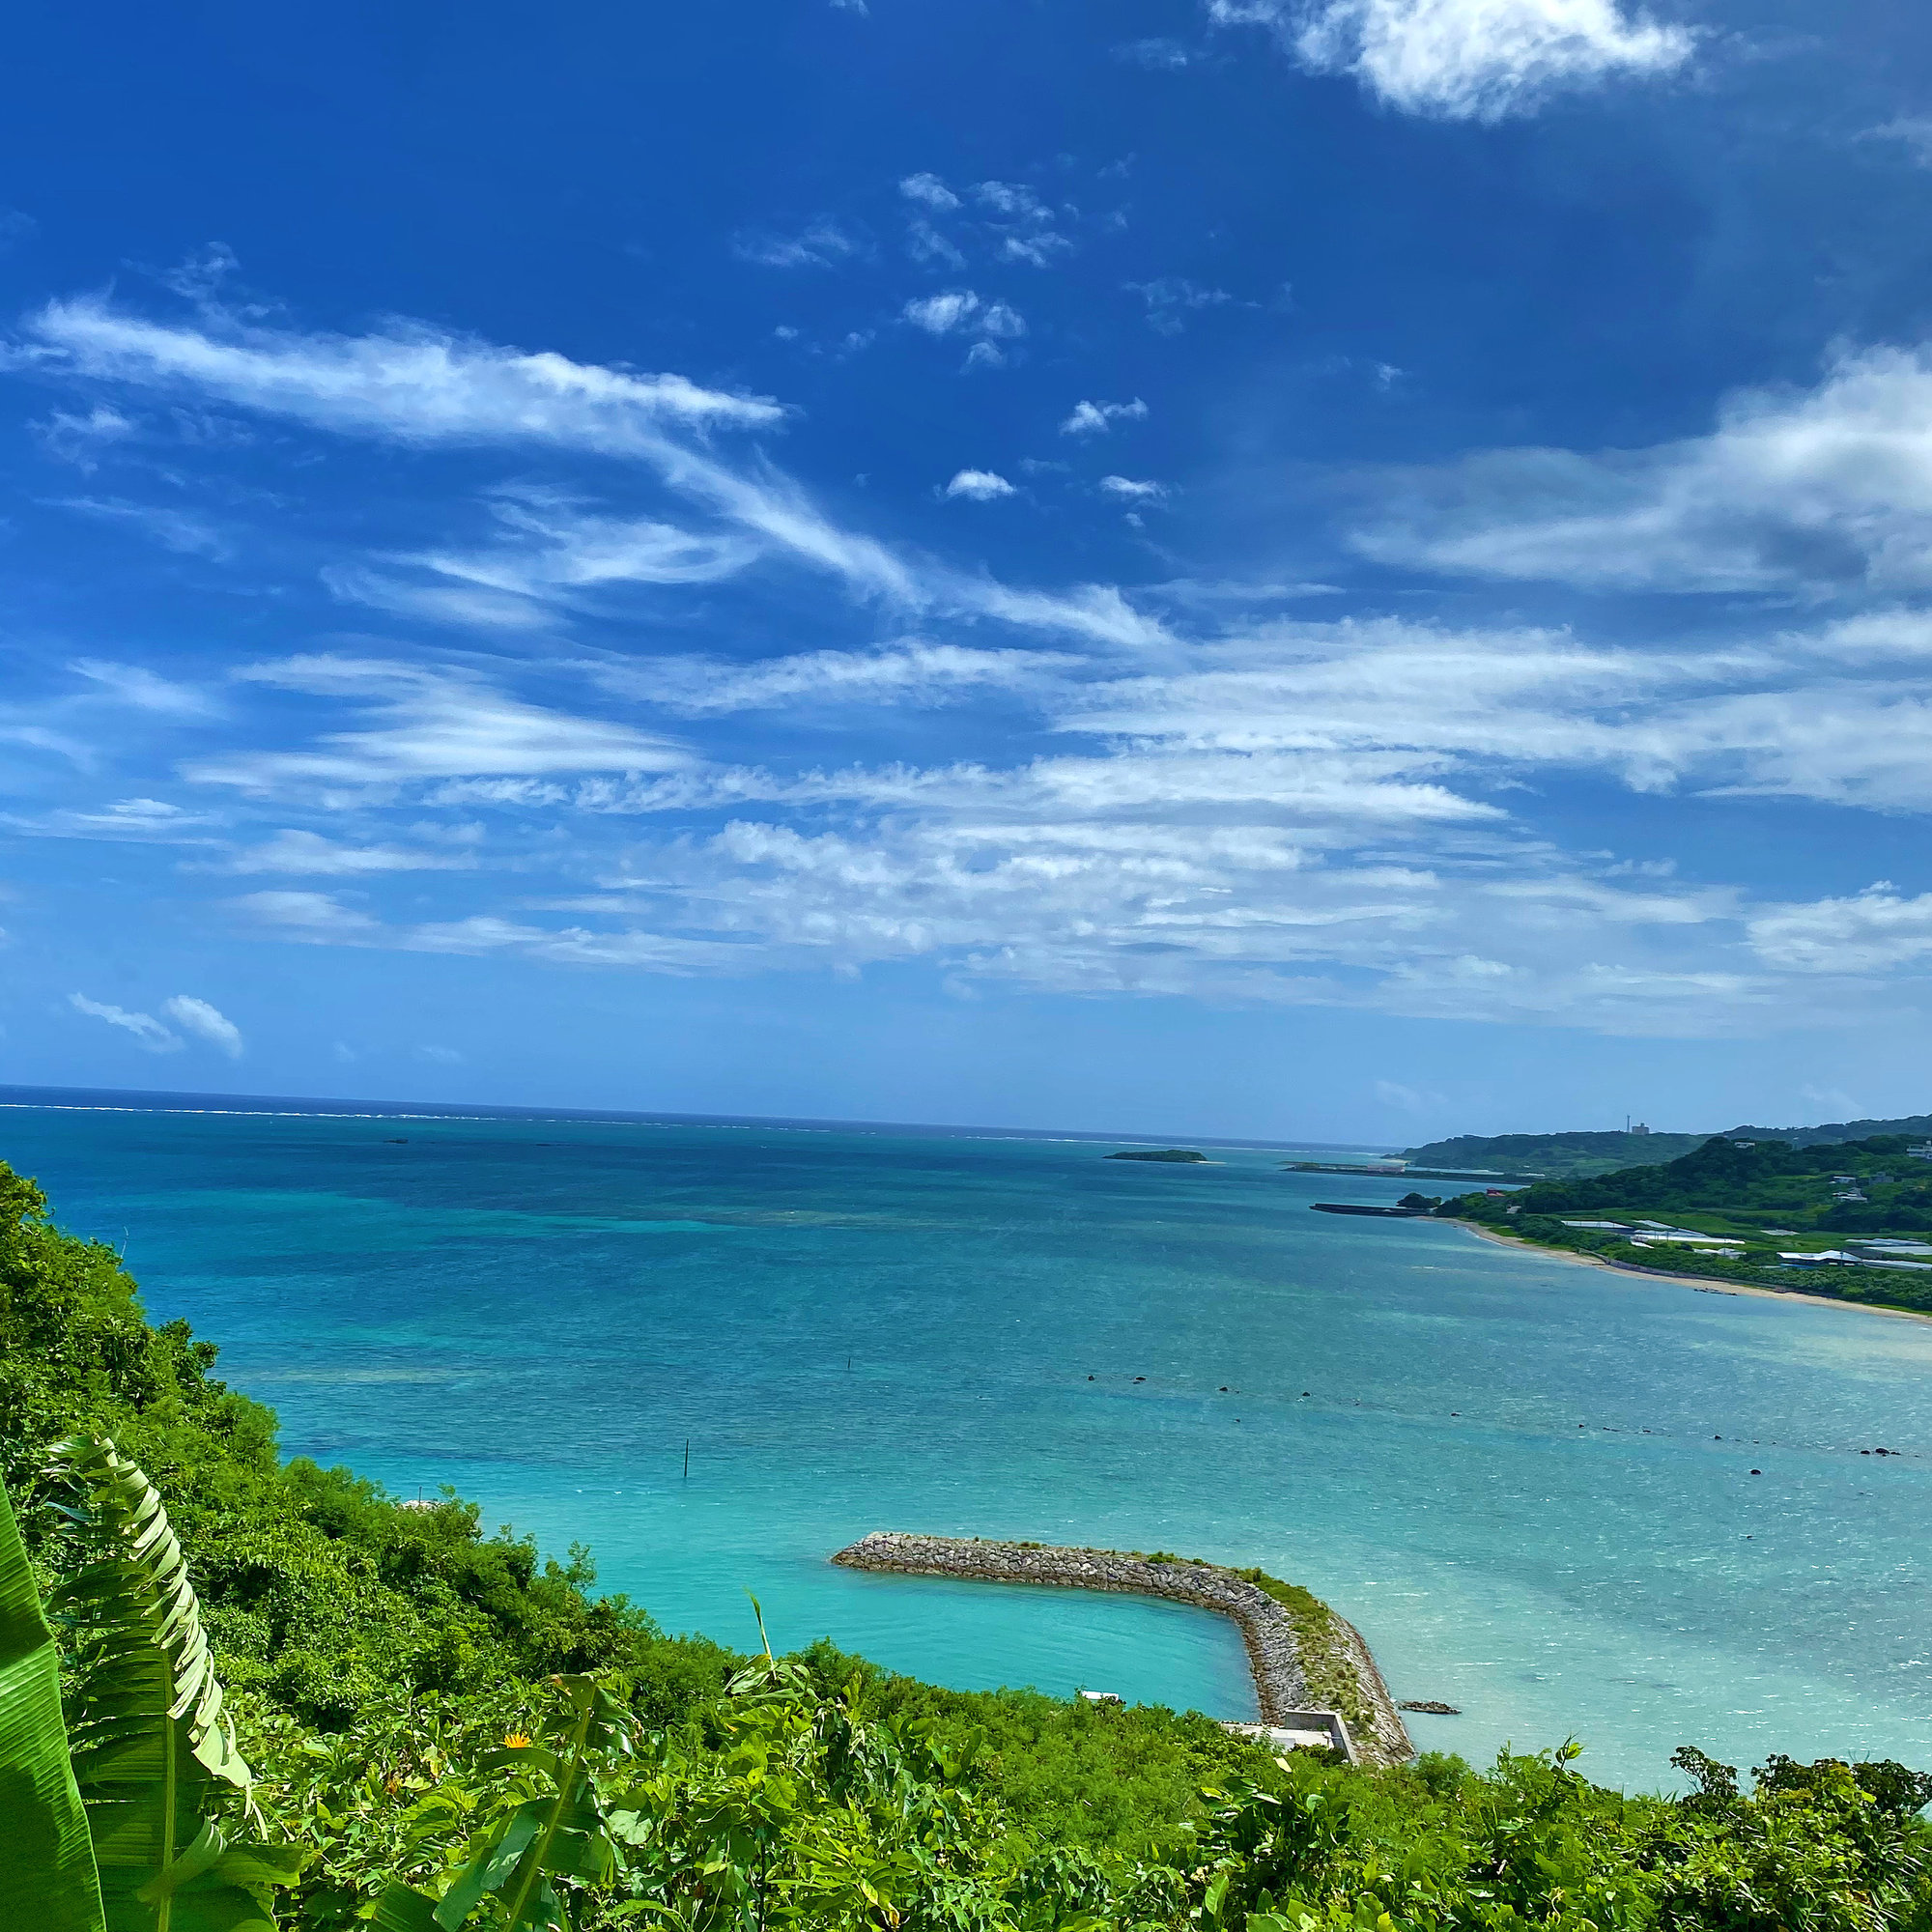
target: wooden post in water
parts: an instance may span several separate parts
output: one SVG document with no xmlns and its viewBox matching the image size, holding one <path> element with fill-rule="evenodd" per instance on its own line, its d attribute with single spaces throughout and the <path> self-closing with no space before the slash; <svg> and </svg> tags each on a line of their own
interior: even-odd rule
<svg viewBox="0 0 1932 1932">
<path fill-rule="evenodd" d="M 689 1471 L 690 1450 L 690 1439 L 686 1438 L 684 1452 L 683 1478 L 688 1481 Z"/>
</svg>

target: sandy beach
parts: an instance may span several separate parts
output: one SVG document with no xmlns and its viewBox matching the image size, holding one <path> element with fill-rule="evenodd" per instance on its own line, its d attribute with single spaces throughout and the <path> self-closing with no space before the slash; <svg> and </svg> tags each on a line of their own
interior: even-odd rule
<svg viewBox="0 0 1932 1932">
<path fill-rule="evenodd" d="M 1478 1238 L 1559 1261 L 1689 1287 L 1701 1293 L 1758 1297 L 1813 1304 L 1919 1321 L 1932 1321 L 1929 1313 L 1816 1294 L 1798 1290 L 1783 1290 L 1624 1264 L 1570 1250 L 1549 1247 L 1469 1222 L 1455 1223 Z"/>
</svg>

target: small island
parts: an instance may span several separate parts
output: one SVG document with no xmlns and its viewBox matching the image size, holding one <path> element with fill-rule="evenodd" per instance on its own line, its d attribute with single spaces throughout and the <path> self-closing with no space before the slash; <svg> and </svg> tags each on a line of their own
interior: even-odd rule
<svg viewBox="0 0 1932 1932">
<path fill-rule="evenodd" d="M 1174 1163 L 1205 1163 L 1208 1156 L 1197 1151 L 1179 1149 L 1142 1150 L 1118 1151 L 1104 1157 L 1108 1159 Z"/>
</svg>

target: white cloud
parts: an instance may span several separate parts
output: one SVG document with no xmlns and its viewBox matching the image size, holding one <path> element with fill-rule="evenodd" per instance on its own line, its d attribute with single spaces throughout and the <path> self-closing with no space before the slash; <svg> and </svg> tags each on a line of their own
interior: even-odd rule
<svg viewBox="0 0 1932 1932">
<path fill-rule="evenodd" d="M 165 549 L 180 554 L 199 555 L 214 561 L 225 561 L 234 554 L 228 541 L 208 520 L 171 506 L 137 503 L 116 498 L 71 497 L 49 499 L 52 506 L 71 510 L 102 521 L 117 522 L 138 528 Z"/>
<path fill-rule="evenodd" d="M 1920 167 L 1932 167 L 1932 116 L 1900 116 L 1888 123 L 1865 131 L 1864 139 L 1896 141 L 1906 148 L 1914 161 Z"/>
<path fill-rule="evenodd" d="M 912 259 L 920 263 L 942 262 L 952 269 L 963 270 L 966 266 L 966 255 L 928 220 L 915 217 L 908 226 L 905 246 Z"/>
<path fill-rule="evenodd" d="M 776 552 L 835 576 L 858 596 L 882 596 L 911 609 L 994 616 L 1010 623 L 1095 634 L 1095 600 L 1127 612 L 1118 589 L 1080 586 L 1065 594 L 1019 589 L 915 558 L 830 521 L 795 481 L 760 460 L 733 468 L 689 431 L 775 424 L 783 412 L 770 400 L 702 390 L 678 376 L 642 377 L 545 354 L 531 355 L 421 327 L 353 339 L 248 327 L 217 315 L 208 333 L 149 324 L 89 301 L 50 304 L 32 324 L 39 345 L 24 353 L 48 370 L 205 393 L 330 430 L 415 445 L 533 443 L 638 460 L 669 489 L 732 526 L 729 533 L 679 531 L 655 520 L 609 519 L 526 492 L 526 524 L 499 553 L 448 552 L 331 568 L 327 580 L 337 594 L 407 614 L 497 629 L 536 629 L 575 592 L 615 582 L 701 582 L 740 566 L 756 551 Z M 1025 334 L 1025 320 L 1009 306 L 964 290 L 908 304 L 907 319 L 935 332 L 974 335 L 974 358 L 998 360 L 996 343 Z M 0 728 L 0 735 L 83 756 L 86 748 L 36 724 Z M 1130 620 L 1148 639 L 1166 636 L 1152 619 L 1109 614 L 1103 628 L 1117 639 Z"/>
<path fill-rule="evenodd" d="M 950 333 L 964 326 L 980 308 L 980 298 L 972 291 L 958 291 L 909 300 L 902 311 L 905 319 L 930 333 L 940 335 Z"/>
<path fill-rule="evenodd" d="M 1117 45 L 1113 50 L 1115 58 L 1154 71 L 1179 71 L 1188 66 L 1194 57 L 1190 49 L 1178 40 L 1155 37 Z"/>
<path fill-rule="evenodd" d="M 89 473 L 97 468 L 104 447 L 133 436 L 136 425 L 126 414 L 106 405 L 96 405 L 85 415 L 55 410 L 46 420 L 28 425 L 46 452 Z"/>
<path fill-rule="evenodd" d="M 910 200 L 941 213 L 956 210 L 961 204 L 959 196 L 954 193 L 934 174 L 921 171 L 905 178 L 899 184 L 899 194 Z"/>
<path fill-rule="evenodd" d="M 1166 486 L 1154 481 L 1130 479 L 1117 474 L 1108 474 L 1099 479 L 1098 488 L 1106 494 L 1121 499 L 1136 502 L 1147 502 L 1160 499 L 1168 494 Z"/>
<path fill-rule="evenodd" d="M 132 1036 L 145 1050 L 159 1053 L 181 1051 L 183 1043 L 167 1027 L 148 1013 L 130 1011 L 115 1005 L 97 1002 L 75 991 L 69 996 L 69 1007 L 81 1014 L 99 1019 Z"/>
<path fill-rule="evenodd" d="M 648 518 L 609 517 L 554 493 L 498 493 L 490 505 L 502 535 L 487 549 L 436 551 L 395 555 L 376 565 L 326 566 L 322 578 L 336 596 L 372 607 L 472 628 L 528 630 L 554 625 L 561 614 L 596 609 L 594 593 L 626 585 L 655 586 L 713 582 L 746 568 L 762 554 L 762 547 L 737 532 L 698 532 Z"/>
<path fill-rule="evenodd" d="M 217 868 L 235 874 L 270 873 L 319 876 L 359 876 L 409 871 L 472 869 L 478 861 L 467 851 L 440 852 L 387 843 L 351 845 L 301 829 L 283 829 L 266 842 L 235 853 Z"/>
<path fill-rule="evenodd" d="M 170 327 L 117 311 L 93 298 L 51 302 L 27 324 L 35 359 L 48 369 L 150 387 L 183 389 L 335 431 L 421 442 L 532 443 L 598 450 L 612 455 L 654 453 L 666 424 L 752 427 L 775 424 L 782 413 L 771 399 L 707 389 L 674 374 L 639 375 L 573 361 L 553 353 L 528 354 L 426 327 L 357 337 L 269 330 L 224 318 L 220 333 Z"/>
<path fill-rule="evenodd" d="M 1811 390 L 1744 390 L 1724 400 L 1712 433 L 1645 449 L 1585 455 L 1551 448 L 1487 451 L 1438 470 L 1385 478 L 1390 510 L 1356 532 L 1357 548 L 1383 560 L 1481 576 L 1555 580 L 1578 585 L 1680 590 L 1932 589 L 1932 346 L 1845 352 Z"/>
<path fill-rule="evenodd" d="M 972 290 L 947 292 L 907 301 L 902 311 L 904 319 L 936 337 L 968 330 L 988 337 L 1010 339 L 1026 333 L 1025 320 L 1014 310 L 1003 302 L 985 302 Z"/>
<path fill-rule="evenodd" d="M 1001 259 L 1021 262 L 1039 269 L 1050 268 L 1056 259 L 1073 250 L 1075 244 L 1066 237 L 1051 229 L 1022 234 L 1009 234 L 1002 239 L 999 253 Z"/>
<path fill-rule="evenodd" d="M 189 812 L 170 803 L 139 797 L 112 802 L 93 810 L 69 808 L 52 811 L 37 822 L 12 818 L 8 822 L 16 829 L 46 836 L 106 838 L 142 842 L 203 844 L 212 842 L 205 829 L 217 822 L 209 814 Z"/>
<path fill-rule="evenodd" d="M 464 1063 L 464 1056 L 459 1051 L 438 1044 L 422 1044 L 413 1049 L 416 1058 L 430 1064 L 444 1065 L 456 1065 Z"/>
<path fill-rule="evenodd" d="M 1144 282 L 1130 282 L 1124 285 L 1130 291 L 1140 295 L 1145 304 L 1149 326 L 1159 333 L 1174 335 L 1183 331 L 1187 314 L 1226 304 L 1233 299 L 1228 292 L 1196 283 L 1185 277 L 1162 277 Z"/>
<path fill-rule="evenodd" d="M 1668 863 L 1564 855 L 1517 813 L 1550 775 L 1580 774 L 1644 788 L 1863 785 L 1865 800 L 1932 793 L 1922 719 L 1874 724 L 1872 696 L 1932 658 L 1932 620 L 1899 611 L 1700 653 L 1590 646 L 1555 630 L 1450 631 L 1394 621 L 1285 624 L 1159 654 L 1158 667 L 1113 674 L 1094 657 L 910 643 L 876 652 L 804 652 L 738 667 L 690 659 L 601 668 L 608 688 L 696 717 L 761 708 L 799 717 L 843 704 L 934 703 L 966 689 L 998 689 L 1089 751 L 1028 757 L 1009 766 L 880 764 L 785 771 L 697 764 L 657 777 L 461 780 L 431 795 L 542 813 L 672 821 L 604 866 L 597 892 L 420 924 L 384 925 L 317 895 L 258 895 L 257 917 L 290 938 L 420 952 L 504 952 L 574 966 L 706 974 L 926 958 L 958 980 L 1587 1026 L 1617 1035 L 1699 1036 L 1816 1023 L 1819 975 L 1866 985 L 1915 964 L 1932 911 L 1887 889 L 1822 909 L 1756 906 L 1735 886 L 1675 876 Z M 1792 708 L 1821 722 L 1810 741 L 1749 707 L 1790 695 Z M 544 925 L 530 911 L 593 915 L 597 925 Z M 721 832 L 691 815 L 728 815 Z"/>
<path fill-rule="evenodd" d="M 244 895 L 226 902 L 229 908 L 252 923 L 276 931 L 286 938 L 316 944 L 357 943 L 380 931 L 379 923 L 363 911 L 346 906 L 330 895 L 312 891 L 272 890 Z"/>
<path fill-rule="evenodd" d="M 794 711 L 801 705 L 903 704 L 926 706 L 950 702 L 978 690 L 1035 690 L 1077 661 L 1064 655 L 1034 650 L 990 650 L 917 639 L 874 651 L 822 650 L 737 665 L 707 658 L 678 657 L 602 668 L 592 673 L 600 685 L 629 697 L 648 700 L 685 717 L 704 717 L 771 709 Z"/>
<path fill-rule="evenodd" d="M 395 784 L 425 779 L 563 772 L 672 770 L 690 761 L 682 748 L 611 720 L 582 717 L 525 703 L 475 677 L 384 662 L 312 655 L 246 668 L 237 675 L 261 686 L 356 703 L 370 720 L 364 728 L 325 734 L 314 751 L 232 753 L 192 761 L 184 769 L 190 780 L 258 791 Z"/>
<path fill-rule="evenodd" d="M 1244 22 L 1271 26 L 1297 62 L 1315 72 L 1351 73 L 1379 100 L 1406 112 L 1490 123 L 1532 110 L 1556 92 L 1597 86 L 1609 79 L 1667 75 L 1688 61 L 1695 42 L 1690 30 L 1624 12 L 1615 0 L 1209 0 L 1209 16 L 1223 23 Z"/>
<path fill-rule="evenodd" d="M 1116 422 L 1145 419 L 1149 413 L 1147 406 L 1140 398 L 1124 403 L 1079 401 L 1059 427 L 1062 435 L 1091 436 L 1107 433 Z"/>
<path fill-rule="evenodd" d="M 945 488 L 944 495 L 949 497 L 962 497 L 975 501 L 983 502 L 1014 495 L 1014 486 L 997 473 L 982 469 L 967 469 L 956 472 Z"/>
<path fill-rule="evenodd" d="M 757 232 L 741 235 L 732 242 L 732 252 L 743 260 L 760 266 L 783 269 L 808 267 L 832 268 L 861 252 L 861 244 L 829 217 L 820 217 L 796 235 L 782 236 Z"/>
<path fill-rule="evenodd" d="M 184 722 L 223 716 L 224 707 L 210 693 L 198 687 L 166 678 L 145 667 L 91 658 L 72 660 L 70 668 L 93 685 L 99 696 L 134 709 Z"/>
<path fill-rule="evenodd" d="M 978 202 L 1001 214 L 1024 220 L 1043 222 L 1051 219 L 1051 210 L 1030 189 L 1023 185 L 989 180 L 975 185 L 973 192 Z"/>
<path fill-rule="evenodd" d="M 860 591 L 919 601 L 914 574 L 882 544 L 832 526 L 793 481 L 767 468 L 736 469 L 672 432 L 776 425 L 784 413 L 772 400 L 702 389 L 679 375 L 638 376 L 548 354 L 529 355 L 424 328 L 364 337 L 311 336 L 225 324 L 208 334 L 151 324 L 87 301 L 49 304 L 31 324 L 38 344 L 26 354 L 46 369 L 172 390 L 191 389 L 341 434 L 368 435 L 408 444 L 545 445 L 648 463 L 669 488 L 801 560 L 835 574 Z M 359 590 L 401 597 L 374 580 L 350 580 Z M 490 606 L 473 598 L 467 610 L 479 621 L 490 621 Z M 996 327 L 1005 312 L 996 303 L 979 326 Z"/>
<path fill-rule="evenodd" d="M 1880 881 L 1858 895 L 1769 909 L 1752 920 L 1748 928 L 1751 947 L 1768 964 L 1802 973 L 1860 976 L 1932 962 L 1932 893 L 1905 898 L 1889 881 Z"/>
<path fill-rule="evenodd" d="M 243 1051 L 243 1041 L 240 1030 L 209 1002 L 184 994 L 171 997 L 162 1009 L 184 1031 L 197 1036 L 213 1045 L 233 1059 L 239 1059 Z"/>
</svg>

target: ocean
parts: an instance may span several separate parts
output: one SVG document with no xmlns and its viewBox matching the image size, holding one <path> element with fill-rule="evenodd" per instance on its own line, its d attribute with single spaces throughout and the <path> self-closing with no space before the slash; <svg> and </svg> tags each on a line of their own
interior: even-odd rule
<svg viewBox="0 0 1932 1932">
<path fill-rule="evenodd" d="M 603 1588 L 626 1591 L 667 1627 L 753 1647 L 752 1591 L 781 1647 L 825 1636 L 892 1667 L 958 1687 L 1093 1688 L 1238 1719 L 1255 1710 L 1238 1639 L 1211 1614 L 1123 1598 L 855 1576 L 824 1559 L 869 1529 L 906 1529 L 1176 1552 L 1265 1569 L 1313 1588 L 1364 1631 L 1397 1697 L 1448 1701 L 1463 1715 L 1411 1719 L 1417 1745 L 1471 1758 L 1582 1740 L 1584 1772 L 1632 1788 L 1670 1784 L 1669 1751 L 1687 1742 L 1747 1767 L 1769 1751 L 1932 1763 L 1932 1324 L 1854 1310 L 1710 1293 L 1509 1251 L 1446 1225 L 1317 1215 L 1316 1199 L 1393 1200 L 1405 1183 L 1284 1173 L 1293 1150 L 1217 1146 L 1204 1166 L 1107 1161 L 1119 1142 L 812 1123 L 326 1114 L 258 1100 L 226 1112 L 154 1111 L 14 1090 L 0 1109 L 0 1156 L 42 1180 L 63 1226 L 122 1247 L 156 1319 L 184 1318 L 222 1350 L 219 1374 L 279 1410 L 286 1451 L 347 1463 L 409 1497 L 450 1485 L 554 1553 L 589 1544 Z"/>
</svg>

